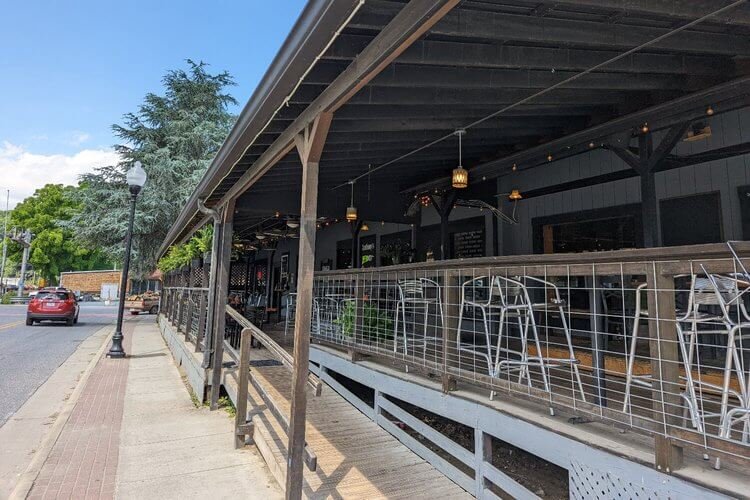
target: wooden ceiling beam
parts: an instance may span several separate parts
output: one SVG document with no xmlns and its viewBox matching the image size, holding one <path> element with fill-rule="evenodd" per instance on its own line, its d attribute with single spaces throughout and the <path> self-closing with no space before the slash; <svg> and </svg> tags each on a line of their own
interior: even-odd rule
<svg viewBox="0 0 750 500">
<path fill-rule="evenodd" d="M 439 65 L 469 68 L 524 69 L 552 69 L 568 71 L 581 71 L 614 57 L 620 52 L 613 50 L 581 49 L 568 47 L 550 47 L 485 43 L 462 41 L 445 41 L 428 39 L 418 41 L 396 60 L 396 64 L 423 65 Z M 666 53 L 637 53 L 628 58 L 612 63 L 606 67 L 606 71 L 617 72 L 695 75 L 712 75 L 731 72 L 734 65 L 729 57 L 708 56 Z M 372 39 L 372 35 L 342 34 L 324 56 L 324 60 L 351 61 Z"/>
<path fill-rule="evenodd" d="M 430 31 L 430 37 L 508 42 L 523 42 L 551 46 L 568 45 L 580 48 L 585 47 L 627 50 L 665 34 L 671 28 L 659 28 L 636 24 L 630 25 L 549 17 L 541 18 L 532 16 L 463 8 L 449 14 Z M 737 55 L 750 55 L 750 37 L 697 30 L 687 30 L 670 37 L 653 46 L 651 50 L 732 56 Z M 357 18 L 348 28 L 352 30 L 377 30 L 394 9 L 399 9 L 400 3 L 383 0 L 367 0 L 374 8 Z M 718 8 L 707 6 L 696 18 Z"/>
</svg>

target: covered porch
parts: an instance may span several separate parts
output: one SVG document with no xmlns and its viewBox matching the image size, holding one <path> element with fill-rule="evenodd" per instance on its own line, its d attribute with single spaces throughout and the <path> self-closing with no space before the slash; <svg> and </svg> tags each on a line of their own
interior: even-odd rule
<svg viewBox="0 0 750 500">
<path fill-rule="evenodd" d="M 398 438 L 473 495 L 536 494 L 510 471 L 486 464 L 494 438 L 566 470 L 571 496 L 579 495 L 598 452 L 636 466 L 608 479 L 619 493 L 649 465 L 654 469 L 647 491 L 662 491 L 668 474 L 671 491 L 738 494 L 748 479 L 750 398 L 746 329 L 747 243 L 735 242 L 750 237 L 750 70 L 747 65 L 750 10 L 700 2 L 666 9 L 647 2 L 560 2 L 388 1 L 311 2 L 165 241 L 162 252 L 209 223 L 215 227 L 211 260 L 166 276 L 161 318 L 193 340 L 215 406 L 229 362 L 240 365 L 251 338 L 291 371 L 287 494 L 299 496 L 305 461 L 305 409 L 311 369 L 332 387 L 357 406 L 370 390 L 390 397 L 361 409 L 390 433 L 397 421 L 434 444 L 425 451 L 405 435 Z M 560 458 L 533 439 L 519 440 L 496 425 L 502 419 L 544 430 L 579 443 L 581 452 Z M 427 427 L 441 419 L 457 422 L 473 431 L 472 459 Z M 467 416 L 439 403 L 434 390 L 467 411 Z M 496 423 L 479 425 L 484 416 L 496 412 Z"/>
</svg>

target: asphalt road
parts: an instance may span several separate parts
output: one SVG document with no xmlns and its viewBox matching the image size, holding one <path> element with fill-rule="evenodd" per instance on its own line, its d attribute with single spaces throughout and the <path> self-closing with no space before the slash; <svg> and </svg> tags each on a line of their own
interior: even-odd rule
<svg viewBox="0 0 750 500">
<path fill-rule="evenodd" d="M 26 306 L 10 305 L 0 305 L 0 427 L 4 424 L 24 403 L 76 349 L 80 343 L 105 325 L 115 323 L 116 307 L 95 303 L 80 303 L 79 324 L 67 328 L 64 324 L 46 322 L 32 326 L 25 326 Z"/>
</svg>

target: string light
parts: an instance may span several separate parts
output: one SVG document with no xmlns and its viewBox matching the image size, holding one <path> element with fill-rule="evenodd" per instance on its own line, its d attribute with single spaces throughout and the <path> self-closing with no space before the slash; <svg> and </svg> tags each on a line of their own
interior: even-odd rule
<svg viewBox="0 0 750 500">
<path fill-rule="evenodd" d="M 547 155 L 547 161 L 550 162 L 553 160 L 553 157 L 551 153 Z"/>
<path fill-rule="evenodd" d="M 465 130 L 458 130 L 455 132 L 458 137 L 459 147 L 459 163 L 457 167 L 452 171 L 452 186 L 457 189 L 462 189 L 468 187 L 468 172 L 463 168 L 462 163 L 462 137 L 465 133 Z"/>
<path fill-rule="evenodd" d="M 709 116 L 713 116 L 714 112 L 713 108 L 709 105 L 707 109 L 706 110 L 706 114 Z"/>
<path fill-rule="evenodd" d="M 510 201 L 516 201 L 522 199 L 522 195 L 518 189 L 512 189 L 512 190 L 508 197 Z"/>
<path fill-rule="evenodd" d="M 643 122 L 645 123 L 641 126 L 641 132 L 645 134 L 646 133 L 650 132 L 649 131 L 648 123 L 647 122 Z"/>
<path fill-rule="evenodd" d="M 351 189 L 351 199 L 350 206 L 346 210 L 346 221 L 353 222 L 357 220 L 357 209 L 354 205 L 354 200 L 353 202 L 354 194 L 354 181 L 350 181 Z"/>
</svg>

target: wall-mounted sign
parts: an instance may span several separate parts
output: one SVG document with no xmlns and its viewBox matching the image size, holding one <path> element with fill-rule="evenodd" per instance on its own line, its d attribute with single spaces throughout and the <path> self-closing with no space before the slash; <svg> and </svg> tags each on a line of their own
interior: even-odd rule
<svg viewBox="0 0 750 500">
<path fill-rule="evenodd" d="M 363 268 L 376 267 L 376 235 L 369 235 L 371 236 L 361 237 L 359 241 L 360 247 L 359 251 L 360 261 L 360 266 Z"/>
<path fill-rule="evenodd" d="M 453 249 L 452 258 L 472 258 L 485 256 L 485 233 L 484 229 L 472 230 L 452 233 L 452 239 Z"/>
</svg>

